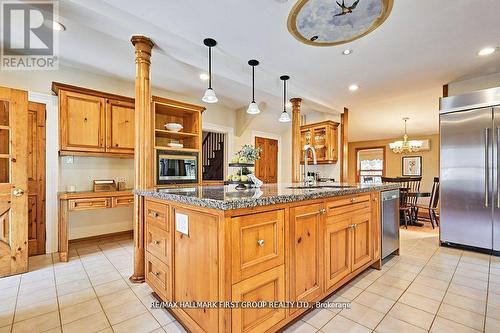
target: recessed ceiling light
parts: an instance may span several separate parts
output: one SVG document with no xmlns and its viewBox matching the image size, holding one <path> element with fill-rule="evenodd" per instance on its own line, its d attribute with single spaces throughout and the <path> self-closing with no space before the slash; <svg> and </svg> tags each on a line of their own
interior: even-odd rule
<svg viewBox="0 0 500 333">
<path fill-rule="evenodd" d="M 205 73 L 200 73 L 199 78 L 204 81 L 208 80 L 209 79 L 209 75 Z"/>
<path fill-rule="evenodd" d="M 359 88 L 359 86 L 355 84 L 351 84 L 349 87 L 349 90 L 352 91 L 357 91 Z"/>
<path fill-rule="evenodd" d="M 352 54 L 353 50 L 351 49 L 347 49 L 343 50 L 342 54 L 344 55 L 348 55 Z"/>
<path fill-rule="evenodd" d="M 490 47 L 486 47 L 482 49 L 478 52 L 479 57 L 480 56 L 485 56 L 493 54 L 497 49 L 498 48 Z"/>
<path fill-rule="evenodd" d="M 52 24 L 52 29 L 55 31 L 65 31 L 66 29 L 66 28 L 62 23 L 55 21 L 53 21 Z"/>
</svg>

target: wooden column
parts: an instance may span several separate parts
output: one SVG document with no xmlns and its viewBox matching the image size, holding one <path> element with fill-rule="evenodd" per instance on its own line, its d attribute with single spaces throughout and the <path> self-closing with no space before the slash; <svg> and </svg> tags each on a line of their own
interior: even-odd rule
<svg viewBox="0 0 500 333">
<path fill-rule="evenodd" d="M 154 129 L 151 99 L 150 66 L 151 51 L 154 45 L 151 39 L 141 36 L 132 36 L 131 41 L 135 48 L 136 77 L 135 80 L 135 139 L 134 162 L 134 189 L 146 189 L 154 186 L 154 177 L 153 173 L 154 167 Z M 144 202 L 142 197 L 135 195 L 134 198 L 134 272 L 130 280 L 137 283 L 144 282 L 145 273 L 144 254 L 144 224 L 143 220 Z"/>
<path fill-rule="evenodd" d="M 292 108 L 292 182 L 301 182 L 300 168 L 301 148 L 300 117 L 301 98 L 291 98 Z"/>
<path fill-rule="evenodd" d="M 344 112 L 341 116 L 341 133 L 340 156 L 340 182 L 348 182 L 348 124 L 348 116 L 349 110 L 344 107 Z"/>
</svg>

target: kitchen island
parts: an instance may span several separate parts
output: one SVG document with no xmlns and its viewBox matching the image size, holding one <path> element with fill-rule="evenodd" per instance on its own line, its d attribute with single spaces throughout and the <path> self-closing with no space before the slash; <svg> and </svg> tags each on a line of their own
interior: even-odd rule
<svg viewBox="0 0 500 333">
<path fill-rule="evenodd" d="M 380 269 L 380 191 L 397 188 L 397 185 L 327 184 L 328 187 L 304 188 L 298 184 L 271 184 L 239 192 L 229 186 L 203 186 L 163 189 L 139 190 L 135 192 L 144 203 L 143 220 L 145 232 L 145 279 L 161 300 L 170 303 L 169 309 L 190 332 L 274 332 L 295 320 L 308 310 L 306 305 L 323 300 L 370 266 Z M 200 307 L 188 302 L 227 302 L 224 307 L 212 307 L 213 304 L 204 304 Z M 270 306 L 243 308 L 249 304 L 256 305 L 263 304 L 246 302 L 284 302 Z"/>
</svg>

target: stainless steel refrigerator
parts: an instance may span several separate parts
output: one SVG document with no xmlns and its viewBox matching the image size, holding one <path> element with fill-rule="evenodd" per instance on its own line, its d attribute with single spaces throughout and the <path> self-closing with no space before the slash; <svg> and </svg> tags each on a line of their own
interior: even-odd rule
<svg viewBox="0 0 500 333">
<path fill-rule="evenodd" d="M 500 103 L 500 88 L 493 88 L 474 92 L 458 96 L 442 98 L 440 103 L 440 239 L 442 244 L 449 245 L 459 245 L 479 250 L 493 251 L 500 253 Z"/>
</svg>

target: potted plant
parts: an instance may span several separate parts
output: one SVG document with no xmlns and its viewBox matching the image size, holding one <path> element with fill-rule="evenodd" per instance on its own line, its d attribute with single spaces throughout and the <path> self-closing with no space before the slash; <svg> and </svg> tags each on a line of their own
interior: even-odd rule
<svg viewBox="0 0 500 333">
<path fill-rule="evenodd" d="M 260 154 L 263 150 L 259 147 L 255 147 L 252 145 L 248 145 L 246 144 L 242 146 L 242 148 L 235 155 L 231 161 L 233 163 L 238 163 L 245 164 L 247 163 L 252 164 L 257 160 L 260 158 Z"/>
</svg>

